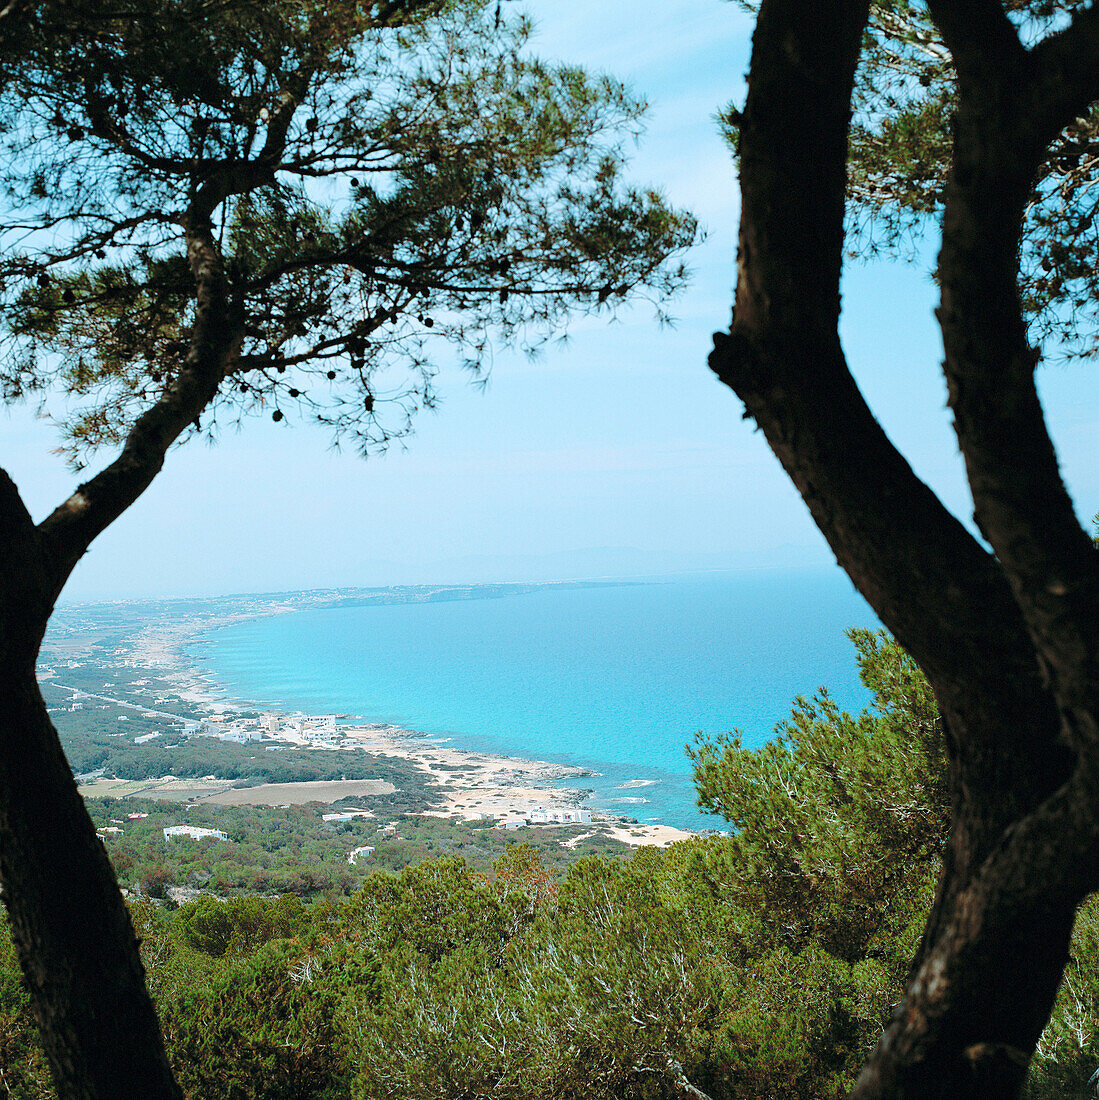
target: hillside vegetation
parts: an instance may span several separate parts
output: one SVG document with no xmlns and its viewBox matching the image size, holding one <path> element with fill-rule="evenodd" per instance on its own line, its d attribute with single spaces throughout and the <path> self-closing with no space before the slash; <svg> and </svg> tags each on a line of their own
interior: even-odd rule
<svg viewBox="0 0 1099 1100">
<path fill-rule="evenodd" d="M 814 1100 L 843 1096 L 897 998 L 932 894 L 945 827 L 945 767 L 933 699 L 914 664 L 883 635 L 853 634 L 875 711 L 854 718 L 837 710 L 825 692 L 797 703 L 769 746 L 749 752 L 733 737 L 694 748 L 701 802 L 726 814 L 736 831 L 618 858 L 588 854 L 572 861 L 549 829 L 532 844 L 510 845 L 498 831 L 417 817 L 401 818 L 398 839 L 376 840 L 378 821 L 345 822 L 310 840 L 311 808 L 199 807 L 235 835 L 238 850 L 253 848 L 333 879 L 278 896 L 201 896 L 178 907 L 156 899 L 156 875 L 135 882 L 125 863 L 140 851 L 142 830 L 130 825 L 125 845 L 108 842 L 121 876 L 144 894 L 129 903 L 175 1070 L 193 1100 L 338 1100 L 543 1100 L 692 1098 L 696 1100 Z M 1099 1058 L 1099 907 L 1089 903 L 1081 915 L 1066 983 L 1031 1072 L 1031 1100 L 1080 1095 Z M 0 1072 L 11 1096 L 52 1096 L 9 939 L 0 936 Z M 177 862 L 164 879 L 180 877 L 212 890 L 249 886 L 242 867 L 215 860 L 209 880 L 199 883 L 211 850 L 154 839 L 170 809 L 148 802 L 147 844 Z M 347 866 L 342 849 L 363 842 L 377 845 L 373 864 Z M 140 803 L 95 800 L 103 819 Z M 263 885 L 286 889 L 275 868 Z"/>
</svg>

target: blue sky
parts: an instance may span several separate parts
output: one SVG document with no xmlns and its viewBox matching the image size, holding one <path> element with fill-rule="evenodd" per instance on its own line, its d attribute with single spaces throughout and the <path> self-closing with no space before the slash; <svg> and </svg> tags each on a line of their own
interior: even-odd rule
<svg viewBox="0 0 1099 1100">
<path fill-rule="evenodd" d="M 367 460 L 330 453 L 324 433 L 307 425 L 251 420 L 214 447 L 195 442 L 171 452 L 164 472 L 140 501 L 97 541 L 70 581 L 67 600 L 282 590 L 314 587 L 649 574 L 704 567 L 757 568 L 831 563 L 831 555 L 762 439 L 740 416 L 740 403 L 706 369 L 711 332 L 728 324 L 734 270 L 737 199 L 732 163 L 711 118 L 728 98 L 742 98 L 751 29 L 748 18 L 724 0 L 632 0 L 628 3 L 527 0 L 539 28 L 535 50 L 622 76 L 651 101 L 648 131 L 636 154 L 632 178 L 660 185 L 673 201 L 697 213 L 709 237 L 691 258 L 695 279 L 673 308 L 678 325 L 661 331 L 643 306 L 608 325 L 603 318 L 577 321 L 567 347 L 552 349 L 534 364 L 502 350 L 484 392 L 455 371 L 439 378 L 440 410 L 422 416 L 405 449 Z M 875 411 L 917 471 L 963 519 L 970 509 L 938 371 L 941 348 L 933 317 L 934 289 L 919 265 L 853 265 L 845 278 L 844 338 L 851 364 Z M 1099 510 L 1099 483 L 1092 450 L 1099 415 L 1089 366 L 1052 366 L 1042 371 L 1042 389 L 1069 485 L 1083 517 Z M 49 427 L 17 408 L 3 422 L 0 457 L 38 518 L 73 489 Z"/>
</svg>

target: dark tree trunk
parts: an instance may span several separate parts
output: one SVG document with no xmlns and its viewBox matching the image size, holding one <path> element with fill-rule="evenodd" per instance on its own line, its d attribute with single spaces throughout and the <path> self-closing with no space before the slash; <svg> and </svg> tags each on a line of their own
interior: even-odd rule
<svg viewBox="0 0 1099 1100">
<path fill-rule="evenodd" d="M 800 492 L 840 563 L 884 623 L 927 673 L 940 705 L 952 771 L 953 821 L 937 896 L 902 1002 L 852 1094 L 859 1098 L 1009 1098 L 1018 1094 L 1062 976 L 1076 905 L 1099 884 L 1099 792 L 1095 729 L 1096 592 L 1095 557 L 1068 506 L 1027 373 L 1033 366 L 1013 291 L 1018 198 L 1028 190 L 1032 160 L 1057 113 L 1047 107 L 1054 69 L 1063 84 L 1082 84 L 1089 69 L 1072 51 L 1094 57 L 1094 27 L 1078 25 L 1071 38 L 1034 60 L 1034 86 L 1027 93 L 1027 63 L 999 4 L 935 0 L 932 13 L 975 27 L 976 85 L 990 73 L 1001 81 L 980 118 L 1000 128 L 961 127 L 971 146 L 948 210 L 943 276 L 947 366 L 961 443 L 982 522 L 998 556 L 984 550 L 915 476 L 873 418 L 846 366 L 838 336 L 847 144 L 853 76 L 867 17 L 867 0 L 763 0 L 754 40 L 748 99 L 740 124 L 742 210 L 736 304 L 731 332 L 717 335 L 710 366 L 738 394 Z M 1015 158 L 1008 171 L 978 171 L 992 154 Z M 1065 89 L 1064 111 L 1087 101 L 1085 90 Z M 1024 441 L 1033 448 L 1008 464 L 1011 448 Z"/>
<path fill-rule="evenodd" d="M 145 988 L 145 976 L 132 926 L 105 851 L 81 800 L 32 673 L 0 665 L 0 879 L 15 942 L 23 966 L 58 1095 L 65 1100 L 152 1100 L 181 1097 L 168 1067 L 157 1020 Z"/>
<path fill-rule="evenodd" d="M 0 886 L 58 1094 L 64 1100 L 178 1100 L 182 1096 L 170 1071 L 131 923 L 108 858 L 82 802 L 36 683 L 35 665 L 45 629 L 62 586 L 93 539 L 138 498 L 160 470 L 168 447 L 214 397 L 242 340 L 242 322 L 230 305 L 220 256 L 206 211 L 198 211 L 186 229 L 188 257 L 195 280 L 197 303 L 189 353 L 165 393 L 134 424 L 118 457 L 36 526 L 9 476 L 0 469 L 0 766 Z"/>
<path fill-rule="evenodd" d="M 0 600 L 0 887 L 58 1094 L 63 1100 L 177 1100 L 181 1095 L 169 1070 L 157 1020 L 145 988 L 144 973 L 134 932 L 104 847 L 83 804 L 35 679 L 34 663 L 52 604 L 40 542 L 34 529 L 18 522 L 0 527 L 6 538 L 0 557 L 6 588 Z"/>
</svg>

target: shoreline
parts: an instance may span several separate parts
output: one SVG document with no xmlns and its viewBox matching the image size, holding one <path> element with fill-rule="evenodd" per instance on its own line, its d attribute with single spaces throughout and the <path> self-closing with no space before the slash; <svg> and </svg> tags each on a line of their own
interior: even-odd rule
<svg viewBox="0 0 1099 1100">
<path fill-rule="evenodd" d="M 190 619 L 176 617 L 147 624 L 128 640 L 128 664 L 157 673 L 171 694 L 195 707 L 207 720 L 228 721 L 241 712 L 259 712 L 278 725 L 293 727 L 266 735 L 272 740 L 331 751 L 354 751 L 404 760 L 425 774 L 441 796 L 442 807 L 427 812 L 434 816 L 464 820 L 501 819 L 539 812 L 580 808 L 590 792 L 578 786 L 556 784 L 597 774 L 583 768 L 535 759 L 449 747 L 425 734 L 384 722 L 343 723 L 335 727 L 339 744 L 320 743 L 309 738 L 307 726 L 320 720 L 317 715 L 288 714 L 245 699 L 234 699 L 184 652 L 185 647 L 209 632 L 244 621 L 332 604 L 329 597 L 304 601 L 285 596 L 244 608 L 230 609 Z M 659 823 L 637 823 L 627 816 L 588 810 L 592 817 L 584 826 L 634 847 L 649 845 L 664 846 L 697 834 Z M 86 794 L 107 793 L 98 782 L 82 788 Z M 337 784 L 327 784 L 335 801 L 343 797 Z M 208 800 L 222 797 L 206 782 Z M 171 797 L 170 791 L 160 784 L 163 795 Z M 146 791 L 156 782 L 144 781 Z M 640 779 L 629 786 L 645 785 Z"/>
</svg>

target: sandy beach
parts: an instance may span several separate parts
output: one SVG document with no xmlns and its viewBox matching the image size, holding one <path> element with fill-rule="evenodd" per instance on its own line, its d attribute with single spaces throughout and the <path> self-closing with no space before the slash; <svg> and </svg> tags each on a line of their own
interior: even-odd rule
<svg viewBox="0 0 1099 1100">
<path fill-rule="evenodd" d="M 350 729 L 350 737 L 361 742 L 365 751 L 407 760 L 431 776 L 443 795 L 445 808 L 432 812 L 436 815 L 471 820 L 519 815 L 539 809 L 582 805 L 585 791 L 569 786 L 544 785 L 548 780 L 583 779 L 584 770 L 549 762 L 501 756 L 464 750 L 417 745 L 418 736 L 406 741 L 393 727 L 383 727 L 376 732 Z M 611 815 L 592 813 L 594 829 L 632 846 L 653 845 L 662 847 L 695 835 L 690 832 L 659 824 L 628 824 Z"/>
<path fill-rule="evenodd" d="M 338 751 L 353 751 L 406 760 L 425 773 L 439 790 L 442 803 L 435 815 L 471 820 L 522 815 L 538 810 L 580 806 L 587 794 L 581 787 L 569 785 L 568 780 L 582 781 L 586 771 L 551 762 L 502 756 L 441 746 L 418 733 L 386 724 L 341 725 L 339 744 L 310 746 Z M 214 718 L 225 718 L 253 705 L 229 698 L 190 663 L 182 648 L 200 633 L 262 615 L 283 614 L 296 609 L 290 601 L 273 600 L 268 604 L 233 613 L 151 623 L 132 639 L 131 660 L 133 665 L 155 671 L 171 692 Z M 268 784 L 263 787 L 235 788 L 227 781 L 147 781 L 141 785 L 141 796 L 186 801 L 204 801 L 225 804 L 294 804 L 312 801 L 328 802 L 370 791 L 344 790 L 345 783 Z M 585 830 L 611 836 L 630 846 L 665 846 L 694 834 L 661 824 L 634 824 L 620 817 L 596 812 Z M 109 789 L 102 780 L 83 788 L 86 794 L 123 794 L 123 788 Z M 305 745 L 302 735 L 288 730 L 273 735 L 289 744 Z M 380 781 L 358 781 L 363 788 Z"/>
</svg>

